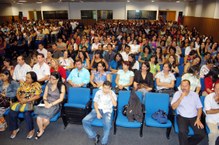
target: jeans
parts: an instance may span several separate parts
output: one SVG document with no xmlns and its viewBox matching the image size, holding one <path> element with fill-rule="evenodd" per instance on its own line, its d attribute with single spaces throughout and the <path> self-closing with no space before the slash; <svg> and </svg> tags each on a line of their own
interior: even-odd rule
<svg viewBox="0 0 219 145">
<path fill-rule="evenodd" d="M 18 112 L 10 110 L 9 115 L 9 130 L 12 131 L 18 129 L 18 114 L 21 112 Z M 32 112 L 33 111 L 27 111 L 22 113 L 24 113 L 24 119 L 26 123 L 27 129 L 29 131 L 30 131 L 34 129 L 34 125 L 32 115 L 31 116 Z"/>
<path fill-rule="evenodd" d="M 89 138 L 93 139 L 95 138 L 97 134 L 96 133 L 93 129 L 91 125 L 92 121 L 96 118 L 97 118 L 97 114 L 94 108 L 82 121 L 83 127 L 86 133 L 88 134 Z M 101 110 L 99 110 L 102 116 L 103 124 L 103 137 L 101 141 L 102 144 L 107 144 L 110 131 L 111 125 L 111 120 L 112 114 L 111 112 L 103 113 L 103 111 Z"/>
<path fill-rule="evenodd" d="M 200 142 L 202 141 L 202 140 L 205 136 L 206 135 L 204 129 L 198 129 L 198 127 L 196 126 L 194 126 L 195 120 L 196 122 L 196 117 L 192 118 L 186 118 L 179 115 L 177 117 L 177 121 L 179 129 L 179 135 L 178 133 L 179 140 L 179 144 L 182 145 L 196 145 Z M 190 137 L 188 137 L 188 126 L 189 126 L 193 129 L 194 133 L 195 134 Z"/>
<path fill-rule="evenodd" d="M 209 145 L 215 145 L 215 143 L 217 139 L 217 138 L 219 135 L 219 131 L 217 123 L 213 123 L 207 122 L 207 124 L 210 130 L 210 133 L 208 135 L 209 141 Z"/>
</svg>

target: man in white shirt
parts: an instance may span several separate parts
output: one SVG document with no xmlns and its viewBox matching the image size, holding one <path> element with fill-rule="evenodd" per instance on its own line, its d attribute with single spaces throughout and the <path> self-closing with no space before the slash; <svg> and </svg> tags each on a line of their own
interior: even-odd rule
<svg viewBox="0 0 219 145">
<path fill-rule="evenodd" d="M 31 71 L 31 67 L 27 64 L 26 64 L 23 56 L 18 56 L 17 59 L 17 63 L 18 63 L 15 67 L 13 75 L 13 79 L 20 82 L 20 83 L 25 81 L 26 79 L 26 73 L 30 71 Z"/>
<path fill-rule="evenodd" d="M 130 51 L 130 47 L 131 46 L 127 45 L 126 44 L 125 51 L 119 53 L 121 54 L 124 61 L 128 61 L 128 57 L 130 53 L 131 55 Z"/>
<path fill-rule="evenodd" d="M 44 84 L 45 84 L 45 82 L 49 80 L 50 73 L 50 69 L 49 65 L 44 62 L 44 55 L 40 53 L 37 55 L 37 60 L 38 62 L 33 66 L 33 70 L 37 75 L 37 79 L 39 83 Z"/>
<path fill-rule="evenodd" d="M 210 130 L 210 131 L 209 135 L 208 133 L 209 145 L 215 145 L 215 143 L 219 135 L 219 103 L 219 83 L 217 83 L 214 88 L 214 92 L 206 96 L 205 99 L 204 103 L 206 114 L 206 122 Z"/>
<path fill-rule="evenodd" d="M 42 43 L 39 43 L 38 46 L 37 52 L 40 53 L 42 53 L 43 54 L 45 59 L 47 58 L 47 51 L 44 47 Z"/>
<path fill-rule="evenodd" d="M 102 145 L 106 145 L 108 142 L 108 137 L 109 137 L 112 120 L 112 116 L 113 106 L 116 107 L 117 105 L 117 99 L 116 95 L 111 89 L 111 82 L 107 81 L 105 81 L 103 85 L 103 86 L 102 90 L 97 91 L 94 98 L 94 109 L 82 120 L 84 131 L 88 134 L 89 138 L 94 139 L 95 143 L 95 145 L 97 145 L 99 141 L 100 135 L 99 135 L 92 129 L 91 125 L 92 121 L 96 118 L 101 119 L 102 117 L 103 123 L 103 128 L 104 134 L 102 139 L 101 142 Z"/>
<path fill-rule="evenodd" d="M 201 121 L 202 107 L 202 105 L 199 97 L 197 93 L 190 91 L 190 81 L 188 80 L 183 80 L 181 83 L 181 91 L 178 91 L 175 93 L 171 102 L 172 109 L 177 111 L 177 121 L 179 129 L 178 138 L 179 136 L 179 145 L 197 145 L 205 136 L 204 126 Z M 194 133 L 195 134 L 189 137 L 188 136 L 188 128 L 189 126 L 193 129 Z"/>
<path fill-rule="evenodd" d="M 101 45 L 101 43 L 99 43 L 99 38 L 97 36 L 94 38 L 94 42 L 91 47 L 91 51 L 95 51 L 99 49 L 99 45 Z"/>
</svg>

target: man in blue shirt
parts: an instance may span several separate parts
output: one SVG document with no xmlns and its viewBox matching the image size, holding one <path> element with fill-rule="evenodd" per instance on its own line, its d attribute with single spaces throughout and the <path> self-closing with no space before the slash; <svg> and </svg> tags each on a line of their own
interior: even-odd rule
<svg viewBox="0 0 219 145">
<path fill-rule="evenodd" d="M 86 87 L 86 86 L 90 81 L 90 75 L 89 71 L 85 68 L 83 66 L 82 61 L 81 59 L 77 59 L 75 63 L 76 68 L 72 70 L 67 79 L 67 81 L 70 85 L 72 87 Z"/>
<path fill-rule="evenodd" d="M 94 139 L 95 143 L 95 145 L 98 144 L 100 136 L 101 135 L 96 134 L 96 132 L 92 129 L 91 125 L 92 121 L 96 118 L 101 119 L 102 117 L 103 125 L 103 129 L 104 133 L 101 142 L 102 145 L 106 145 L 107 144 L 110 131 L 111 125 L 113 107 L 117 106 L 117 99 L 116 95 L 111 89 L 111 82 L 107 81 L 105 81 L 103 85 L 103 86 L 102 90 L 97 91 L 93 100 L 94 104 L 94 108 L 82 121 L 85 132 L 88 134 L 89 138 Z"/>
<path fill-rule="evenodd" d="M 205 135 L 204 127 L 200 119 L 201 119 L 202 109 L 202 105 L 199 97 L 197 93 L 190 91 L 190 81 L 188 80 L 183 80 L 181 83 L 181 91 L 177 91 L 174 95 L 171 104 L 173 110 L 177 109 L 177 121 L 179 129 L 179 135 L 178 133 L 179 140 L 179 144 L 182 145 L 196 145 L 200 142 L 201 142 Z M 188 137 L 188 128 L 189 126 L 193 129 L 194 133 L 195 134 L 190 137 Z"/>
</svg>

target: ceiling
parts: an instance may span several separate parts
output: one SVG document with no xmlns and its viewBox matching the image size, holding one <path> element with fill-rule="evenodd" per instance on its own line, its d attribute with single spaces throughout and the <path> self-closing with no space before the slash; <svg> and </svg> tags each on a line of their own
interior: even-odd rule
<svg viewBox="0 0 219 145">
<path fill-rule="evenodd" d="M 192 2 L 197 0 L 0 0 L 0 4 L 12 4 L 21 3 L 19 2 L 24 3 L 29 3 L 44 2 L 61 2 L 59 1 L 64 2 L 82 2 L 80 3 L 87 2 L 128 2 L 126 1 L 133 2 L 153 2 L 151 1 L 158 2 L 174 2 L 178 1 L 185 2 Z M 25 1 L 27 2 L 24 2 Z"/>
</svg>

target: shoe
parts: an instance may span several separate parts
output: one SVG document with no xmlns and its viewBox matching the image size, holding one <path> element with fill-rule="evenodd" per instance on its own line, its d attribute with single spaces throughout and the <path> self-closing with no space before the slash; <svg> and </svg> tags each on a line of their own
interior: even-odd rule
<svg viewBox="0 0 219 145">
<path fill-rule="evenodd" d="M 13 131 L 10 137 L 12 139 L 14 139 L 17 135 L 19 133 L 20 129 L 19 128 Z M 15 131 L 14 135 L 13 133 Z"/>
<path fill-rule="evenodd" d="M 44 133 L 44 130 L 43 132 L 39 137 L 38 133 L 39 135 L 39 132 L 36 134 L 35 139 L 36 140 L 40 139 Z"/>
<path fill-rule="evenodd" d="M 28 134 L 26 138 L 29 139 L 31 139 L 33 137 L 34 133 L 34 129 L 32 130 L 28 133 Z"/>
<path fill-rule="evenodd" d="M 97 145 L 99 143 L 100 139 L 100 135 L 98 133 L 94 139 L 95 143 L 95 145 Z"/>
</svg>

